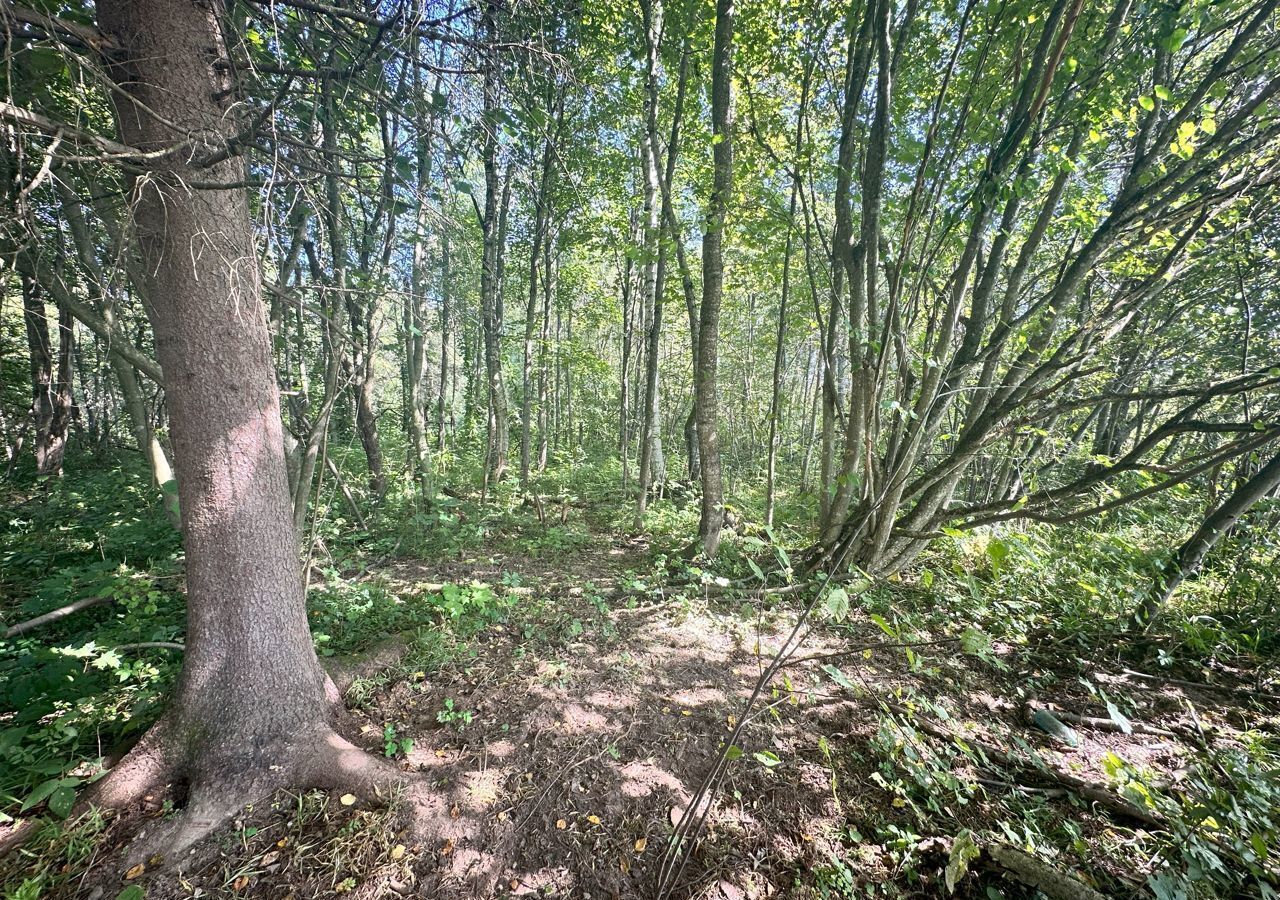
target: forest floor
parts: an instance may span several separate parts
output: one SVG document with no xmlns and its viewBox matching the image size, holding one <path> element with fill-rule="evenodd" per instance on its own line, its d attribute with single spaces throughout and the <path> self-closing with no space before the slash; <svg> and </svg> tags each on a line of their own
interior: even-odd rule
<svg viewBox="0 0 1280 900">
<path fill-rule="evenodd" d="M 403 830 L 395 797 L 384 808 L 318 792 L 278 795 L 198 847 L 178 868 L 127 876 L 103 864 L 144 817 L 169 813 L 163 798 L 94 836 L 94 855 L 67 895 L 113 898 L 137 884 L 148 898 L 476 897 L 547 896 L 601 900 L 654 897 L 664 865 L 677 860 L 672 834 L 723 752 L 761 673 L 794 626 L 800 603 L 731 583 L 675 591 L 656 579 L 645 540 L 586 528 L 575 546 L 530 554 L 508 541 L 501 552 L 458 553 L 442 561 L 390 558 L 357 575 L 408 606 L 440 593 L 459 604 L 488 604 L 500 612 L 461 640 L 419 648 L 390 670 L 354 684 L 347 697 L 367 746 L 429 781 L 444 799 L 449 818 L 428 843 Z M 1118 660 L 1083 672 L 1078 657 L 1047 640 L 1032 649 L 994 642 L 976 653 L 961 651 L 963 623 L 935 616 L 935 627 L 895 635 L 855 597 L 839 627 L 819 622 L 755 705 L 707 809 L 706 823 L 674 880 L 672 897 L 735 900 L 770 897 L 945 896 L 948 863 L 961 897 L 1022 897 L 1032 893 L 977 850 L 994 834 L 1111 896 L 1138 890 L 1151 863 L 1137 851 L 1160 817 L 1142 793 L 1186 779 L 1207 746 L 1276 726 L 1275 704 L 1213 688 L 1198 689 L 1128 675 Z M 1027 703 L 1096 718 L 1091 727 L 1076 725 L 1077 747 L 1054 739 L 1028 722 Z M 990 746 L 1035 762 L 1022 766 L 990 759 Z M 1137 733 L 1144 723 L 1163 733 Z"/>
</svg>

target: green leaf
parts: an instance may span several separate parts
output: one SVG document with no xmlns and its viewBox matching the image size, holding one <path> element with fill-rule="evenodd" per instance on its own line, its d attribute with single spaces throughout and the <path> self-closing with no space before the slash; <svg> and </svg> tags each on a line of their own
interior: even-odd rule
<svg viewBox="0 0 1280 900">
<path fill-rule="evenodd" d="M 868 616 L 873 622 L 879 626 L 882 631 L 891 637 L 898 637 L 897 632 L 882 616 L 873 613 Z"/>
<path fill-rule="evenodd" d="M 1255 832 L 1250 834 L 1250 841 L 1255 851 L 1261 859 L 1265 859 L 1268 855 L 1268 846 L 1265 837 L 1261 834 Z"/>
<path fill-rule="evenodd" d="M 966 829 L 957 834 L 953 842 L 944 874 L 945 882 L 948 893 L 954 893 L 957 884 L 966 875 L 969 868 L 969 863 L 978 857 L 981 851 L 974 840 L 971 832 Z"/>
<path fill-rule="evenodd" d="M 63 784 L 49 797 L 48 808 L 51 813 L 59 818 L 66 818 L 73 808 L 76 794 L 75 789 L 69 785 Z"/>
<path fill-rule="evenodd" d="M 777 755 L 770 751 L 762 751 L 753 754 L 754 758 L 760 763 L 767 768 L 772 768 L 780 765 L 782 761 Z"/>
<path fill-rule="evenodd" d="M 1107 701 L 1106 705 L 1109 717 L 1121 730 L 1125 734 L 1132 734 L 1132 726 L 1130 720 L 1120 712 L 1113 702 Z"/>
<path fill-rule="evenodd" d="M 123 660 L 115 650 L 107 650 L 91 663 L 93 668 L 104 670 L 109 669 L 118 669 L 122 665 Z"/>
<path fill-rule="evenodd" d="M 1144 95 L 1138 98 L 1138 104 L 1143 110 L 1150 111 L 1154 110 L 1154 101 L 1150 96 Z"/>
<path fill-rule="evenodd" d="M 822 670 L 836 683 L 841 687 L 852 692 L 857 693 L 856 687 L 840 669 L 832 665 L 828 664 L 822 666 Z"/>
<path fill-rule="evenodd" d="M 37 786 L 31 793 L 24 802 L 20 811 L 25 812 L 34 807 L 52 795 L 58 788 L 62 786 L 62 780 L 59 778 L 54 778 L 46 781 Z"/>
<path fill-rule="evenodd" d="M 1170 34 L 1164 42 L 1164 48 L 1171 53 L 1175 52 L 1181 48 L 1186 41 L 1189 33 L 1187 28 L 1176 28 Z"/>
<path fill-rule="evenodd" d="M 1154 89 L 1155 96 L 1166 102 L 1171 100 L 1172 96 L 1168 88 L 1162 85 L 1157 85 Z"/>
<path fill-rule="evenodd" d="M 987 545 L 986 551 L 991 563 L 993 577 L 998 577 L 1004 562 L 1008 557 L 1010 553 L 1010 546 L 1005 542 L 997 538 L 993 538 Z"/>
<path fill-rule="evenodd" d="M 850 609 L 850 602 L 847 592 L 841 587 L 836 586 L 829 591 L 824 601 L 824 609 L 828 617 L 835 621 L 842 621 L 847 617 Z"/>
<path fill-rule="evenodd" d="M 742 748 L 736 745 L 730 745 L 727 749 L 725 755 L 726 760 L 731 761 L 741 758 L 744 754 Z"/>
<path fill-rule="evenodd" d="M 966 654 L 977 655 L 991 650 L 991 642 L 989 636 L 977 628 L 970 626 L 963 631 L 960 637 L 961 648 Z"/>
<path fill-rule="evenodd" d="M 142 887 L 138 885 L 131 885 L 126 887 L 117 895 L 116 900 L 145 900 L 145 893 Z"/>
</svg>

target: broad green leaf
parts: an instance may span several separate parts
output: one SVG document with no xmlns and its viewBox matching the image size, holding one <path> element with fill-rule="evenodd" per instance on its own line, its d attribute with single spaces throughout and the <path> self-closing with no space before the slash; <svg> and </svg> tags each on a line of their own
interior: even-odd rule
<svg viewBox="0 0 1280 900">
<path fill-rule="evenodd" d="M 953 842 L 944 874 L 944 878 L 948 893 L 954 893 L 958 883 L 967 873 L 970 862 L 978 858 L 981 852 L 968 828 L 957 834 Z"/>
</svg>

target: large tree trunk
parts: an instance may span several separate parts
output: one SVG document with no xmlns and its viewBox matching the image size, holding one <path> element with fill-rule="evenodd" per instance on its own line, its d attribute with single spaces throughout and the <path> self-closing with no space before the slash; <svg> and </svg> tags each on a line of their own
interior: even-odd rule
<svg viewBox="0 0 1280 900">
<path fill-rule="evenodd" d="M 158 359 L 165 369 L 170 423 L 183 516 L 187 596 L 186 651 L 181 679 L 166 714 L 95 791 L 95 802 L 118 806 L 171 779 L 188 785 L 186 814 L 156 824 L 136 849 L 173 855 L 253 800 L 287 784 L 331 785 L 373 763 L 331 731 L 334 694 L 318 662 L 307 625 L 302 578 L 287 481 L 279 401 L 245 189 L 246 166 L 236 155 L 196 170 L 189 160 L 211 146 L 216 151 L 235 130 L 220 4 L 172 0 L 103 0 L 98 7 L 102 29 L 119 47 L 109 71 L 119 87 L 111 93 L 124 142 L 150 152 L 205 135 L 190 152 L 156 155 L 145 178 L 130 177 L 130 198 Z M 194 180 L 227 184 L 225 189 L 191 190 Z"/>
<path fill-rule="evenodd" d="M 695 375 L 696 419 L 701 460 L 702 494 L 699 530 L 703 553 L 709 558 L 717 553 L 723 522 L 723 489 L 718 428 L 718 395 L 717 382 L 719 319 L 724 280 L 723 247 L 726 213 L 732 187 L 733 142 L 732 137 L 732 67 L 734 0 L 717 0 L 711 93 L 712 125 L 715 138 L 713 150 L 713 187 L 709 202 L 703 242 L 703 286 L 699 320 L 699 336 Z"/>
</svg>

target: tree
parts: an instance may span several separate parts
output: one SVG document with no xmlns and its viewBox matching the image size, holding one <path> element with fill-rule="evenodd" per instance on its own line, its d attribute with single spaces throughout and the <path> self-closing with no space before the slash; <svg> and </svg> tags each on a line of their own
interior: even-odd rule
<svg viewBox="0 0 1280 900">
<path fill-rule="evenodd" d="M 129 176 L 129 191 L 157 355 L 165 370 L 186 554 L 187 636 L 182 677 L 167 712 L 92 794 L 95 802 L 121 806 L 160 784 L 182 781 L 189 785 L 186 808 L 178 818 L 161 823 L 139 847 L 174 855 L 248 803 L 289 783 L 331 786 L 377 765 L 334 732 L 336 694 L 317 659 L 308 629 L 269 336 L 260 294 L 262 281 L 246 203 L 244 160 L 233 152 L 235 86 L 228 67 L 209 65 L 226 57 L 225 24 L 218 5 L 197 8 L 181 0 L 106 0 L 97 7 L 101 29 L 114 46 L 109 69 L 121 139 L 146 161 L 145 177 Z M 188 187 L 195 179 L 214 186 L 201 189 Z"/>
<path fill-rule="evenodd" d="M 31 412 L 35 433 L 34 451 L 37 474 L 41 476 L 61 476 L 72 411 L 71 357 L 73 341 L 69 311 L 60 305 L 57 323 L 58 340 L 56 366 L 45 301 L 40 285 L 28 278 L 22 280 L 23 309 L 31 366 Z"/>
<path fill-rule="evenodd" d="M 1144 632 L 1149 629 L 1179 586 L 1199 569 L 1205 558 L 1223 536 L 1257 503 L 1280 487 L 1280 452 L 1251 476 L 1243 480 L 1233 492 L 1214 510 L 1207 516 L 1193 535 L 1178 549 L 1153 586 L 1137 606 L 1129 622 L 1130 630 Z"/>
<path fill-rule="evenodd" d="M 483 29 L 488 45 L 484 53 L 482 144 L 482 159 L 485 181 L 485 201 L 481 221 L 484 242 L 480 286 L 484 368 L 488 388 L 487 451 L 485 482 L 502 480 L 506 472 L 509 442 L 507 392 L 502 367 L 502 275 L 506 216 L 509 204 L 510 172 L 500 185 L 498 158 L 499 108 L 499 61 L 496 46 L 498 40 L 496 0 L 484 0 Z"/>
<path fill-rule="evenodd" d="M 719 408 L 717 378 L 720 309 L 724 282 L 723 244 L 727 209 L 732 189 L 733 147 L 733 105 L 732 90 L 734 0 L 717 0 L 711 88 L 711 104 L 713 132 L 713 185 L 708 205 L 703 242 L 703 285 L 699 316 L 699 331 L 694 376 L 702 488 L 699 534 L 703 554 L 714 558 L 719 545 L 724 516 L 723 484 L 718 429 Z"/>
</svg>

